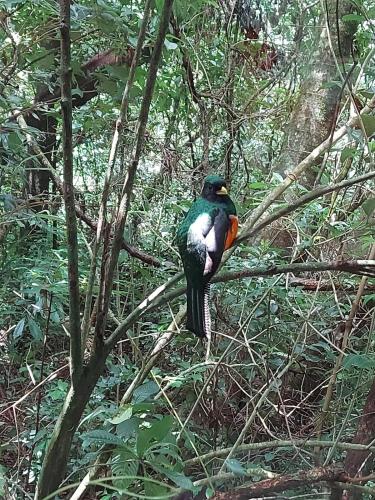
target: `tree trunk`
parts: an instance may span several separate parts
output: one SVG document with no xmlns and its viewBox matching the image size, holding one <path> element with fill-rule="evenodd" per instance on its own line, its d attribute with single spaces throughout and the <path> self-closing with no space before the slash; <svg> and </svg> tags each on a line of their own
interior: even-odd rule
<svg viewBox="0 0 375 500">
<path fill-rule="evenodd" d="M 45 103 L 46 109 L 34 110 L 25 114 L 25 118 L 27 125 L 41 131 L 40 137 L 37 137 L 38 143 L 41 149 L 51 164 L 55 166 L 54 158 L 56 147 L 56 142 L 57 120 L 49 114 L 49 110 L 54 107 L 60 99 L 61 94 L 61 90 L 58 79 L 56 77 L 56 84 L 52 93 L 46 85 L 39 85 L 34 101 L 36 103 Z M 131 48 L 127 48 L 122 55 L 116 55 L 110 50 L 98 54 L 81 66 L 82 73 L 75 75 L 77 87 L 82 91 L 82 95 L 74 94 L 72 101 L 73 108 L 77 108 L 81 107 L 98 95 L 97 85 L 98 81 L 95 71 L 107 65 L 110 66 L 125 65 L 130 66 L 132 60 L 133 52 Z M 49 187 L 50 175 L 48 170 L 38 168 L 40 163 L 31 161 L 27 170 L 26 183 L 26 193 L 33 196 L 47 197 Z M 37 211 L 43 209 L 43 204 L 41 203 L 37 206 L 32 207 Z"/>
<path fill-rule="evenodd" d="M 64 477 L 72 440 L 86 406 L 93 390 L 98 380 L 104 369 L 106 360 L 108 353 L 103 347 L 96 346 L 94 354 L 89 363 L 82 373 L 82 378 L 80 382 L 75 388 L 71 387 L 67 396 L 61 413 L 57 421 L 50 441 L 47 448 L 40 475 L 35 499 L 40 500 L 57 489 Z"/>
<path fill-rule="evenodd" d="M 356 433 L 352 443 L 368 445 L 375 439 L 375 379 L 374 379 L 366 400 L 362 415 L 359 421 Z M 346 473 L 351 477 L 363 477 L 373 471 L 374 466 L 374 457 L 372 451 L 348 450 L 344 466 Z M 331 499 L 352 500 L 360 500 L 362 497 L 362 492 L 346 490 L 342 495 L 337 490 L 332 493 Z"/>
<path fill-rule="evenodd" d="M 347 72 L 343 68 L 343 63 L 350 61 L 353 38 L 357 26 L 355 22 L 342 22 L 342 16 L 353 12 L 353 4 L 348 0 L 343 0 L 339 2 L 335 0 L 327 0 L 327 11 L 322 13 L 320 17 L 320 23 L 323 27 L 316 42 L 316 50 L 311 62 L 307 69 L 306 76 L 302 84 L 284 139 L 280 155 L 274 169 L 285 177 L 288 171 L 290 171 L 317 146 L 329 137 L 335 125 L 341 99 L 343 82 L 341 82 L 335 59 L 345 77 Z M 301 180 L 304 185 L 309 188 L 313 186 L 317 177 L 317 166 L 322 161 L 320 156 L 313 166 L 306 170 Z M 335 57 L 330 47 L 330 40 L 335 53 Z M 325 26 L 327 22 L 329 29 Z"/>
</svg>

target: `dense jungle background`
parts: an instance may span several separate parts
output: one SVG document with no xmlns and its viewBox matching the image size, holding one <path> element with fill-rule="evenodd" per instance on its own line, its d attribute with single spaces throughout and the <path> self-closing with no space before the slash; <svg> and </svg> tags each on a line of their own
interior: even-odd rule
<svg viewBox="0 0 375 500">
<path fill-rule="evenodd" d="M 59 0 L 0 0 L 0 486 L 1 499 L 63 499 L 202 498 L 229 499 L 266 498 L 354 500 L 375 498 L 375 332 L 374 156 L 375 152 L 375 8 L 372 0 Z M 185 329 L 185 282 L 175 240 L 177 228 L 210 172 L 224 176 L 240 217 L 240 232 L 212 285 L 211 304 L 213 339 L 207 356 L 205 344 Z"/>
</svg>

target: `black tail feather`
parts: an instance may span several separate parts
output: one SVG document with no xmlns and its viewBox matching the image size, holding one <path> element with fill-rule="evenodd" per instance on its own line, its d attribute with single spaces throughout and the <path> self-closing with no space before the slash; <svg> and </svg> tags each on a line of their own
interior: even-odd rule
<svg viewBox="0 0 375 500">
<path fill-rule="evenodd" d="M 199 337 L 202 338 L 210 335 L 211 326 L 211 322 L 209 308 L 209 300 L 208 302 L 210 285 L 209 283 L 200 287 L 194 287 L 188 283 L 187 290 L 187 319 L 186 328 Z"/>
</svg>

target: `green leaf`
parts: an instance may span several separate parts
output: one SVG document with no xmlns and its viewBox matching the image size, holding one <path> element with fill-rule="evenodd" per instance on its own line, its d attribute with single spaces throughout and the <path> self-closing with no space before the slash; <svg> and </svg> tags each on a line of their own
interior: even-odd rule
<svg viewBox="0 0 375 500">
<path fill-rule="evenodd" d="M 173 471 L 168 471 L 167 473 L 166 471 L 166 476 L 170 479 L 178 486 L 186 490 L 192 490 L 194 487 L 193 483 L 190 478 L 187 477 L 182 473 L 177 472 Z"/>
<path fill-rule="evenodd" d="M 83 97 L 83 91 L 79 88 L 77 87 L 72 89 L 72 96 L 77 95 L 80 97 Z"/>
<path fill-rule="evenodd" d="M 229 470 L 236 474 L 241 475 L 247 474 L 246 473 L 246 471 L 240 462 L 236 459 L 227 459 L 225 463 Z"/>
<path fill-rule="evenodd" d="M 370 303 L 374 301 L 375 301 L 375 294 L 367 294 L 369 295 L 365 295 L 363 299 L 363 303 L 366 304 L 370 302 Z"/>
<path fill-rule="evenodd" d="M 18 323 L 15 328 L 13 334 L 13 338 L 16 339 L 22 336 L 25 324 L 25 318 L 22 318 Z"/>
<path fill-rule="evenodd" d="M 159 386 L 153 381 L 149 381 L 137 388 L 134 392 L 133 397 L 133 401 L 135 404 L 139 403 L 148 399 L 159 391 Z"/>
<path fill-rule="evenodd" d="M 11 132 L 7 135 L 7 139 L 8 147 L 11 149 L 15 149 L 20 146 L 22 145 L 22 138 L 21 138 L 19 133 L 15 132 Z"/>
<path fill-rule="evenodd" d="M 117 425 L 124 421 L 129 419 L 132 415 L 132 406 L 130 405 L 125 405 L 118 415 L 108 420 L 111 424 Z"/>
<path fill-rule="evenodd" d="M 170 494 L 170 489 L 159 484 L 156 484 L 148 479 L 146 475 L 143 482 L 145 493 L 146 498 L 168 498 L 168 494 Z"/>
<path fill-rule="evenodd" d="M 375 209 L 375 198 L 369 198 L 369 199 L 365 201 L 362 205 L 362 207 L 364 211 L 368 217 L 371 217 Z"/>
<path fill-rule="evenodd" d="M 117 436 L 107 431 L 103 430 L 94 430 L 81 434 L 80 438 L 84 441 L 86 445 L 90 445 L 94 443 L 97 444 L 101 444 L 118 445 L 122 446 L 124 441 Z"/>
<path fill-rule="evenodd" d="M 331 80 L 326 82 L 325 82 L 320 86 L 324 89 L 339 88 L 341 88 L 342 84 L 342 82 L 338 80 Z"/>
<path fill-rule="evenodd" d="M 34 340 L 40 340 L 44 337 L 43 336 L 42 332 L 39 326 L 33 319 L 29 317 L 28 320 L 28 324 L 30 333 Z"/>
<path fill-rule="evenodd" d="M 4 210 L 7 211 L 12 211 L 16 208 L 17 204 L 17 202 L 16 198 L 12 195 L 8 193 L 7 193 L 0 195 L 0 203 L 1 201 L 4 205 Z"/>
<path fill-rule="evenodd" d="M 163 5 L 164 4 L 163 0 L 155 0 L 155 5 L 158 12 L 161 12 Z"/>
<path fill-rule="evenodd" d="M 81 428 L 84 423 L 89 421 L 97 416 L 102 413 L 104 413 L 108 410 L 105 407 L 101 406 L 98 407 L 87 415 L 81 420 L 79 425 L 77 429 Z"/>
<path fill-rule="evenodd" d="M 193 490 L 194 486 L 192 481 L 182 473 L 171 470 L 161 466 L 155 463 L 151 463 L 152 467 L 160 474 L 165 476 L 172 481 L 178 486 L 186 490 Z"/>
<path fill-rule="evenodd" d="M 206 498 L 209 498 L 215 494 L 215 490 L 214 490 L 210 487 L 209 486 L 206 490 Z"/>
<path fill-rule="evenodd" d="M 1 464 L 0 466 L 0 495 L 5 495 L 6 476 L 6 469 Z"/>
<path fill-rule="evenodd" d="M 367 354 L 350 354 L 345 357 L 343 364 L 343 367 L 347 369 L 353 367 L 364 369 L 373 369 L 375 366 L 375 357 Z"/>
<path fill-rule="evenodd" d="M 132 417 L 129 419 L 124 421 L 117 425 L 116 432 L 119 436 L 120 436 L 125 440 L 127 440 L 133 436 L 135 436 L 138 430 L 140 419 L 137 417 Z"/>
<path fill-rule="evenodd" d="M 118 92 L 118 86 L 116 82 L 111 79 L 102 77 L 100 81 L 100 88 L 105 92 L 112 96 L 115 96 Z"/>
<path fill-rule="evenodd" d="M 263 182 L 253 182 L 248 185 L 249 189 L 257 190 L 261 190 L 266 189 L 270 186 L 267 183 Z"/>
<path fill-rule="evenodd" d="M 273 300 L 271 300 L 269 305 L 270 307 L 270 311 L 273 315 L 274 314 L 278 311 L 279 307 L 277 303 Z"/>
<path fill-rule="evenodd" d="M 174 50 L 179 46 L 175 43 L 173 42 L 171 42 L 167 39 L 165 39 L 164 43 L 165 47 L 169 50 Z"/>
<path fill-rule="evenodd" d="M 361 22 L 365 20 L 365 17 L 359 14 L 356 14 L 352 13 L 354 14 L 349 14 L 342 16 L 342 20 L 345 22 Z"/>
<path fill-rule="evenodd" d="M 124 66 L 111 66 L 108 70 L 109 74 L 113 75 L 114 76 L 120 80 L 123 81 L 127 79 L 129 74 L 129 69 L 127 66 L 123 65 Z M 108 78 L 103 76 L 103 79 L 108 80 Z M 101 80 L 101 78 L 98 79 Z"/>
<path fill-rule="evenodd" d="M 342 163 L 345 162 L 346 159 L 354 157 L 354 156 L 356 152 L 356 148 L 353 148 L 347 147 L 342 150 L 340 158 Z"/>
<path fill-rule="evenodd" d="M 173 418 L 169 415 L 157 421 L 150 426 L 152 427 L 142 429 L 140 430 L 137 441 L 137 452 L 139 457 L 142 457 L 152 442 L 156 441 L 157 443 L 161 443 L 170 430 L 172 426 L 173 422 Z"/>
<path fill-rule="evenodd" d="M 135 458 L 133 454 L 128 450 L 124 448 L 117 448 L 114 452 L 112 456 L 112 463 L 111 467 L 114 475 L 117 476 L 129 476 L 129 478 L 123 478 L 118 480 L 114 480 L 114 485 L 121 490 L 121 489 L 125 489 L 134 481 L 133 477 L 137 475 L 139 467 L 139 460 Z"/>
<path fill-rule="evenodd" d="M 266 454 L 265 452 L 264 458 L 266 462 L 270 462 L 275 459 L 275 453 L 273 452 L 267 452 Z"/>
<path fill-rule="evenodd" d="M 374 93 L 367 90 L 361 90 L 357 92 L 362 96 L 367 99 L 372 99 L 372 98 L 374 95 Z"/>
<path fill-rule="evenodd" d="M 361 117 L 364 128 L 368 137 L 372 136 L 372 135 L 375 131 L 375 116 L 371 115 L 367 115 L 365 114 Z"/>
</svg>

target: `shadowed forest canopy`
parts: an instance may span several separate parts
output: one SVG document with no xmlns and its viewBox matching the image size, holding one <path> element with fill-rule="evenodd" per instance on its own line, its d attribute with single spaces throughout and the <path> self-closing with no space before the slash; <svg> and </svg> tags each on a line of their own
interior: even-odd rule
<svg viewBox="0 0 375 500">
<path fill-rule="evenodd" d="M 0 0 L 0 499 L 212 499 L 285 498 L 359 500 L 375 498 L 375 181 L 375 8 L 372 0 Z M 233 246 L 226 251 L 211 287 L 211 340 L 199 339 L 186 329 L 186 283 L 176 240 L 178 227 L 201 192 L 203 179 L 212 173 L 222 176 L 239 215 L 239 232 Z"/>
</svg>

